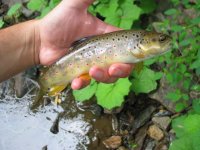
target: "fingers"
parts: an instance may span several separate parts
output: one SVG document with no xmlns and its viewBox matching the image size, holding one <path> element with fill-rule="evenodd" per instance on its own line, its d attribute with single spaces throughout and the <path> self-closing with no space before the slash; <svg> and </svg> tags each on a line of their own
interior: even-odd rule
<svg viewBox="0 0 200 150">
<path fill-rule="evenodd" d="M 95 80 L 99 82 L 110 83 L 115 82 L 117 79 L 117 77 L 110 76 L 107 68 L 102 68 L 95 66 L 91 68 L 89 72 L 90 76 L 95 79 Z"/>
<path fill-rule="evenodd" d="M 129 76 L 133 68 L 133 65 L 131 64 L 127 64 L 117 63 L 112 65 L 108 68 L 102 68 L 95 66 L 90 69 L 89 74 L 89 75 L 97 81 L 100 82 L 107 83 L 111 83 L 116 82 L 118 78 L 124 78 Z M 81 77 L 74 79 L 71 85 L 72 89 L 77 90 L 83 88 L 89 84 L 90 82 L 91 81 L 86 78 Z"/>
<path fill-rule="evenodd" d="M 124 78 L 130 75 L 131 72 L 134 66 L 132 65 L 134 64 L 128 64 L 117 63 L 113 64 L 112 66 L 110 66 L 108 71 L 110 76 L 120 78 Z"/>
<path fill-rule="evenodd" d="M 82 77 L 77 77 L 79 78 L 75 78 L 72 82 L 71 85 L 72 89 L 77 90 L 85 87 L 90 84 L 90 79 Z"/>
</svg>

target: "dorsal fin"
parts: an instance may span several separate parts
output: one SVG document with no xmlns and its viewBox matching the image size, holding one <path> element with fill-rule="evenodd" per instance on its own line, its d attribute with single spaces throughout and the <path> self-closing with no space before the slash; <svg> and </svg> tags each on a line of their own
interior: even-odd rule
<svg viewBox="0 0 200 150">
<path fill-rule="evenodd" d="M 84 37 L 76 41 L 75 41 L 72 43 L 70 48 L 69 51 L 74 51 L 72 50 L 79 48 L 77 47 L 81 47 L 84 43 L 85 42 L 92 38 L 94 36 L 90 36 L 88 37 Z"/>
</svg>

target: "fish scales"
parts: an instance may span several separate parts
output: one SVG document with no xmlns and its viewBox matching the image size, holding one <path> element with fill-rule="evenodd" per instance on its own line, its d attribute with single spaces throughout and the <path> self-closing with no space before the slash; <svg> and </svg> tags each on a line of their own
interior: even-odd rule
<svg viewBox="0 0 200 150">
<path fill-rule="evenodd" d="M 53 95 L 63 90 L 73 79 L 89 72 L 89 70 L 92 66 L 107 67 L 114 63 L 136 63 L 158 55 L 162 54 L 170 49 L 171 42 L 171 38 L 167 35 L 160 33 L 153 32 L 149 32 L 142 30 L 134 31 L 136 30 L 123 30 L 101 35 L 94 36 L 82 41 L 78 45 L 74 45 L 74 47 L 70 48 L 70 53 L 66 55 L 51 66 L 41 75 L 39 79 L 39 83 L 42 89 L 48 94 Z M 55 87 L 59 87 L 60 86 L 59 90 L 55 90 Z"/>
</svg>

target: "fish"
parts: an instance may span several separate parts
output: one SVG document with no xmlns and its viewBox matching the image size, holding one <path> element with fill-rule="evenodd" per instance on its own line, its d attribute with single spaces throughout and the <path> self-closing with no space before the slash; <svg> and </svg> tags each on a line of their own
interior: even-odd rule
<svg viewBox="0 0 200 150">
<path fill-rule="evenodd" d="M 69 53 L 64 56 L 53 64 L 45 69 L 41 74 L 39 78 L 38 82 L 40 86 L 40 99 L 44 95 L 50 96 L 54 96 L 62 91 L 71 83 L 74 78 L 82 76 L 88 76 L 89 69 L 93 66 L 103 67 L 107 67 L 114 63 L 138 63 L 150 58 L 158 56 L 163 54 L 170 50 L 172 41 L 172 38 L 168 35 L 162 33 L 158 33 L 153 31 L 139 30 L 122 30 L 100 35 L 93 36 L 88 38 L 84 38 L 74 43 L 70 49 L 69 48 Z"/>
</svg>

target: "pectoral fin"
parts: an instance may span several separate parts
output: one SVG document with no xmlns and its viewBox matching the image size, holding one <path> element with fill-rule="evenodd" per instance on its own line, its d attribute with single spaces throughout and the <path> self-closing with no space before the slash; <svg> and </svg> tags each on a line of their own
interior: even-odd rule
<svg viewBox="0 0 200 150">
<path fill-rule="evenodd" d="M 66 87 L 66 85 L 59 85 L 57 86 L 51 87 L 48 92 L 49 97 L 50 96 L 54 96 L 63 91 Z"/>
<path fill-rule="evenodd" d="M 85 80 L 91 80 L 91 76 L 87 73 L 86 74 L 82 74 L 82 75 L 78 77 L 81 78 Z"/>
</svg>

